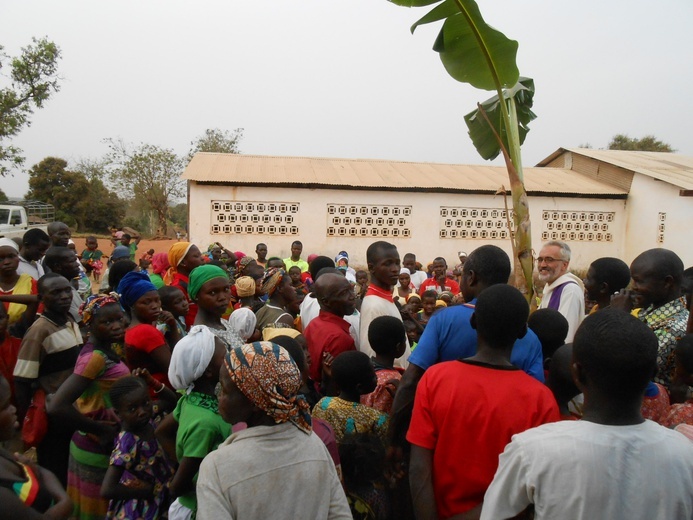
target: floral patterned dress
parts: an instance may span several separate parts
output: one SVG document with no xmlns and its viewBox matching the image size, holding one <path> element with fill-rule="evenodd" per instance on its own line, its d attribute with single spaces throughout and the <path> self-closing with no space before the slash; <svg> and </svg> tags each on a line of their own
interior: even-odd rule
<svg viewBox="0 0 693 520">
<path fill-rule="evenodd" d="M 166 459 L 162 449 L 154 436 L 151 440 L 145 440 L 131 432 L 121 431 L 116 440 L 115 446 L 110 458 L 110 465 L 119 466 L 125 470 L 121 479 L 121 484 L 134 487 L 140 486 L 144 483 L 154 485 L 154 491 L 150 499 L 111 500 L 109 504 L 107 519 L 134 519 L 153 520 L 167 517 L 170 500 L 168 485 L 173 475 L 173 470 Z"/>
</svg>

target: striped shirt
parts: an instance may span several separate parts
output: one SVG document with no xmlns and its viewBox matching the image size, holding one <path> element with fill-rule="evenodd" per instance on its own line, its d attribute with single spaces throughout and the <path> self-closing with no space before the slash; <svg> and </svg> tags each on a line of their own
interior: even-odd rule
<svg viewBox="0 0 693 520">
<path fill-rule="evenodd" d="M 41 386 L 47 393 L 54 393 L 73 371 L 82 342 L 82 337 L 78 327 L 74 320 L 70 316 L 64 325 L 59 325 L 41 314 L 26 333 L 22 341 L 14 374 L 15 378 L 19 378 L 31 381 L 38 379 Z"/>
</svg>

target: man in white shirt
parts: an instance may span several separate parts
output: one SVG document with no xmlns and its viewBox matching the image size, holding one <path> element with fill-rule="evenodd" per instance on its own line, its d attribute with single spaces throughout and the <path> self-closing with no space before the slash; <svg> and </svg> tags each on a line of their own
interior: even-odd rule
<svg viewBox="0 0 693 520">
<path fill-rule="evenodd" d="M 629 314 L 617 309 L 607 308 L 586 318 L 574 338 L 572 372 L 574 381 L 585 397 L 584 413 L 581 421 L 562 421 L 537 427 L 514 436 L 499 459 L 499 466 L 492 483 L 485 494 L 481 520 L 512 519 L 533 504 L 537 520 L 558 518 L 628 520 L 636 518 L 678 519 L 693 518 L 693 445 L 684 435 L 642 418 L 641 408 L 644 391 L 657 369 L 658 340 L 647 325 Z"/>
<path fill-rule="evenodd" d="M 32 228 L 23 235 L 19 253 L 19 265 L 17 269 L 18 274 L 29 274 L 33 279 L 37 280 L 45 274 L 44 269 L 39 261 L 44 255 L 50 244 L 50 239 L 47 233 L 41 229 L 37 228 Z"/>
<path fill-rule="evenodd" d="M 559 241 L 549 241 L 543 246 L 537 259 L 537 267 L 539 279 L 546 283 L 543 292 L 540 308 L 550 308 L 558 311 L 568 320 L 569 328 L 566 343 L 572 342 L 577 329 L 584 318 L 585 311 L 584 298 L 584 288 L 580 279 L 568 271 L 571 255 L 570 247 L 566 243 Z"/>
</svg>

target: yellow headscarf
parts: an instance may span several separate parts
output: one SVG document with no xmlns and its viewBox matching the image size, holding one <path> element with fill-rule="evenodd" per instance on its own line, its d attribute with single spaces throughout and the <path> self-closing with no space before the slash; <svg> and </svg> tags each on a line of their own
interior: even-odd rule
<svg viewBox="0 0 693 520">
<path fill-rule="evenodd" d="M 163 278 L 165 284 L 170 285 L 173 280 L 173 276 L 177 271 L 177 267 L 187 254 L 194 244 L 187 242 L 177 242 L 169 249 L 168 256 L 170 267 Z"/>
</svg>

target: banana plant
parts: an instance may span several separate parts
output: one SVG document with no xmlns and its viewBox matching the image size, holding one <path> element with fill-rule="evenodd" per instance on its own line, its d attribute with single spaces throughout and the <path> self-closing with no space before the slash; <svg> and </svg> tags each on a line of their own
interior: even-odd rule
<svg viewBox="0 0 693 520">
<path fill-rule="evenodd" d="M 523 292 L 529 302 L 533 302 L 534 291 L 532 282 L 533 262 L 531 243 L 531 225 L 526 191 L 524 187 L 520 147 L 528 132 L 528 123 L 536 117 L 531 110 L 534 92 L 534 82 L 528 78 L 521 78 L 516 62 L 518 43 L 485 22 L 475 0 L 388 0 L 395 4 L 408 7 L 422 7 L 437 4 L 411 27 L 412 34 L 418 26 L 443 20 L 443 25 L 435 41 L 433 48 L 439 55 L 444 67 L 453 78 L 479 89 L 496 92 L 495 96 L 477 105 L 477 109 L 466 115 L 465 119 L 473 144 L 484 159 L 490 160 L 502 153 L 509 176 L 515 230 L 512 236 L 516 279 L 516 284 Z"/>
</svg>

